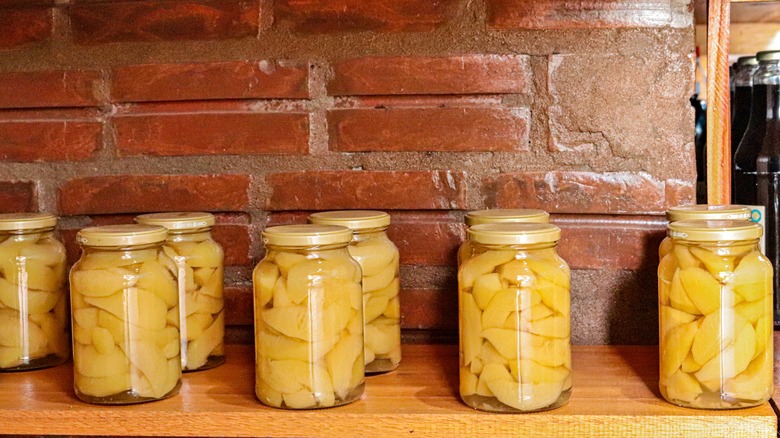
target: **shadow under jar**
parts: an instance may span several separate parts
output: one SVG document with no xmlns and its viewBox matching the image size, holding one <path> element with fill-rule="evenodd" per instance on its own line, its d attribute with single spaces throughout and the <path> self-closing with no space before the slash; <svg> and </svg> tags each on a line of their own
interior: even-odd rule
<svg viewBox="0 0 780 438">
<path fill-rule="evenodd" d="M 36 369 L 58 365 L 66 361 L 70 353 L 70 345 L 67 328 L 68 322 L 66 278 L 67 274 L 65 248 L 55 235 L 56 217 L 47 213 L 0 214 L 0 371 L 19 371 Z"/>
<path fill-rule="evenodd" d="M 209 213 L 159 213 L 142 215 L 135 218 L 136 222 L 141 224 L 163 226 L 168 230 L 168 237 L 163 247 L 163 251 L 175 264 L 179 304 L 178 309 L 180 322 L 182 369 L 186 372 L 213 368 L 225 362 L 224 347 L 224 253 L 222 247 L 212 239 L 211 230 L 215 223 L 215 217 Z"/>
<path fill-rule="evenodd" d="M 364 341 L 363 308 L 360 265 L 348 254 L 347 246 L 352 239 L 352 231 L 345 227 L 321 225 L 289 225 L 266 228 L 262 234 L 266 249 L 266 255 L 253 272 L 255 317 L 256 393 L 261 402 L 269 406 L 288 409 L 309 409 L 339 406 L 359 399 L 364 391 Z"/>
<path fill-rule="evenodd" d="M 77 235 L 77 241 L 82 247 L 82 256 L 71 269 L 70 278 L 73 333 L 74 385 L 76 395 L 83 401 L 99 404 L 127 404 L 164 399 L 177 393 L 181 383 L 181 370 L 178 298 L 175 275 L 175 264 L 162 250 L 168 231 L 160 226 L 132 225 L 117 225 L 82 229 Z"/>
<path fill-rule="evenodd" d="M 671 240 L 671 251 L 661 259 L 658 269 L 660 361 L 660 393 L 670 403 L 691 408 L 724 409 L 757 406 L 769 400 L 773 390 L 773 374 L 772 265 L 759 251 L 758 242 L 763 230 L 760 225 L 742 221 L 681 221 L 668 224 L 668 235 Z"/>
<path fill-rule="evenodd" d="M 558 255 L 555 246 L 560 237 L 560 228 L 549 224 L 482 224 L 467 229 L 472 249 L 458 270 L 460 341 L 460 396 L 467 405 L 485 411 L 515 413 L 540 411 L 560 407 L 568 401 L 571 391 L 570 302 L 570 269 Z"/>
</svg>

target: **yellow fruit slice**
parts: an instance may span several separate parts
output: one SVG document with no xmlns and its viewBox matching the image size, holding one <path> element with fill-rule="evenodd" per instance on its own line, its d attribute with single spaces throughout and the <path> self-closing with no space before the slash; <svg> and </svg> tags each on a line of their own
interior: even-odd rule
<svg viewBox="0 0 780 438">
<path fill-rule="evenodd" d="M 544 366 L 530 359 L 521 359 L 519 372 L 518 381 L 525 384 L 552 383 L 562 383 L 571 375 L 571 371 L 564 367 L 550 367 Z"/>
<path fill-rule="evenodd" d="M 122 267 L 137 264 L 156 259 L 158 250 L 154 249 L 141 249 L 143 250 L 123 251 L 91 251 L 82 258 L 78 263 L 78 270 L 104 269 L 114 267 Z"/>
<path fill-rule="evenodd" d="M 196 268 L 206 267 L 207 268 L 216 268 L 222 265 L 224 256 L 222 248 L 214 241 L 210 239 L 207 239 L 194 246 L 194 247 L 187 257 L 187 262 L 191 267 Z"/>
<path fill-rule="evenodd" d="M 666 305 L 661 305 L 659 320 L 661 324 L 661 336 L 662 338 L 668 335 L 669 331 L 682 325 L 692 322 L 696 317 L 696 316 L 676 309 Z"/>
<path fill-rule="evenodd" d="M 663 260 L 663 258 L 667 255 L 671 253 L 673 245 L 672 242 L 671 238 L 667 237 L 665 238 L 664 238 L 659 246 L 658 255 L 659 253 L 659 260 Z"/>
<path fill-rule="evenodd" d="M 536 275 L 534 273 L 529 267 L 525 260 L 513 260 L 509 262 L 498 266 L 497 271 L 501 278 L 505 280 L 511 285 L 523 287 L 530 287 L 534 284 Z"/>
<path fill-rule="evenodd" d="M 501 276 L 497 273 L 488 273 L 477 277 L 474 282 L 472 293 L 478 307 L 484 310 L 487 306 L 495 294 L 506 287 L 505 283 L 501 280 Z"/>
<path fill-rule="evenodd" d="M 478 357 L 480 361 L 483 365 L 490 363 L 497 363 L 502 365 L 506 365 L 510 362 L 496 350 L 490 342 L 483 342 L 481 346 L 480 351 Z"/>
<path fill-rule="evenodd" d="M 690 351 L 698 330 L 698 322 L 692 322 L 670 330 L 669 334 L 662 340 L 661 351 L 661 373 L 665 376 L 670 376 L 679 369 L 683 361 Z"/>
<path fill-rule="evenodd" d="M 698 315 L 702 313 L 695 304 L 690 299 L 681 281 L 681 275 L 682 269 L 675 272 L 673 277 L 669 294 L 669 298 L 671 306 L 680 311 L 691 314 Z"/>
<path fill-rule="evenodd" d="M 458 275 L 459 283 L 459 287 L 464 290 L 472 288 L 475 280 L 481 275 L 487 274 L 493 272 L 497 266 L 507 263 L 515 258 L 515 251 L 488 251 L 469 259 L 460 267 Z"/>
<path fill-rule="evenodd" d="M 220 312 L 211 325 L 203 331 L 201 335 L 187 344 L 187 361 L 186 365 L 187 369 L 197 369 L 205 364 L 215 347 L 223 341 L 224 337 L 224 312 Z"/>
<path fill-rule="evenodd" d="M 78 373 L 74 374 L 74 384 L 78 391 L 82 394 L 94 397 L 106 397 L 127 391 L 131 389 L 130 375 L 124 371 L 110 376 L 102 377 L 94 377 L 84 376 Z"/>
<path fill-rule="evenodd" d="M 709 249 L 693 246 L 688 248 L 694 256 L 702 262 L 707 271 L 709 271 L 712 276 L 719 279 L 724 279 L 729 276 L 734 269 L 734 256 L 725 256 L 719 255 Z"/>
<path fill-rule="evenodd" d="M 773 337 L 773 317 L 770 315 L 766 315 L 760 318 L 759 318 L 755 325 L 756 339 L 756 356 L 760 354 L 766 350 L 767 345 L 771 345 Z"/>
<path fill-rule="evenodd" d="M 460 373 L 460 392 L 461 396 L 466 396 L 471 395 L 476 393 L 479 380 L 477 376 L 469 371 L 468 368 L 461 368 Z"/>
<path fill-rule="evenodd" d="M 53 239 L 42 239 L 33 244 L 22 246 L 19 250 L 19 256 L 26 259 L 39 261 L 45 265 L 53 267 L 57 265 L 64 265 L 66 262 L 66 255 L 64 245 Z"/>
<path fill-rule="evenodd" d="M 48 340 L 46 336 L 39 326 L 33 323 L 27 323 L 27 329 L 22 333 L 23 323 L 27 318 L 14 311 L 3 309 L 4 311 L 0 313 L 0 346 L 11 347 L 27 346 L 32 351 L 44 350 L 48 344 Z"/>
<path fill-rule="evenodd" d="M 276 335 L 265 331 L 261 331 L 257 340 L 257 353 L 259 358 L 270 360 L 275 360 L 292 359 L 304 362 L 316 362 L 323 358 L 333 347 L 338 339 L 335 337 L 329 338 L 316 342 L 307 342 L 282 335 Z"/>
<path fill-rule="evenodd" d="M 136 277 L 132 271 L 122 268 L 108 268 L 106 269 L 82 270 L 74 270 L 71 276 L 71 287 L 85 296 L 94 297 L 103 297 L 111 295 L 127 287 L 133 287 L 136 283 Z"/>
<path fill-rule="evenodd" d="M 680 268 L 684 269 L 692 267 L 699 267 L 702 265 L 698 260 L 689 250 L 689 248 L 683 245 L 674 245 L 672 252 L 676 259 Z"/>
<path fill-rule="evenodd" d="M 483 330 L 482 336 L 489 341 L 504 358 L 509 360 L 516 359 L 519 351 L 521 347 L 520 342 L 520 331 L 498 328 L 491 328 Z"/>
<path fill-rule="evenodd" d="M 709 389 L 715 391 L 720 387 L 720 382 L 724 381 L 733 377 L 742 372 L 747 368 L 755 353 L 756 339 L 756 334 L 754 328 L 749 324 L 744 324 L 734 340 L 734 342 L 729 345 L 709 361 L 703 364 L 702 368 L 695 374 L 696 378 Z"/>
<path fill-rule="evenodd" d="M 283 396 L 281 392 L 273 388 L 269 385 L 260 377 L 256 375 L 256 394 L 262 403 L 274 407 L 281 407 L 283 402 Z"/>
<path fill-rule="evenodd" d="M 213 323 L 214 319 L 211 314 L 196 313 L 186 317 L 186 340 L 191 341 L 201 336 L 206 329 Z"/>
<path fill-rule="evenodd" d="M 201 286 L 205 285 L 209 280 L 213 273 L 217 271 L 217 268 L 194 268 L 193 271 L 193 278 L 197 286 Z"/>
<path fill-rule="evenodd" d="M 398 271 L 394 268 L 381 270 L 378 274 L 370 276 L 363 276 L 362 283 L 363 292 L 367 293 L 385 288 L 392 283 L 394 279 L 398 277 Z M 392 265 L 396 267 L 396 264 Z"/>
<path fill-rule="evenodd" d="M 532 271 L 550 281 L 556 285 L 561 286 L 567 289 L 570 287 L 570 272 L 569 268 L 566 264 L 559 261 L 560 264 L 547 260 L 541 259 L 527 258 L 526 262 Z"/>
<path fill-rule="evenodd" d="M 332 386 L 337 397 L 344 399 L 353 387 L 352 380 L 353 365 L 356 361 L 363 362 L 362 354 L 363 352 L 363 343 L 359 336 L 347 335 L 340 340 L 326 356 L 325 360 L 326 364 L 326 368 L 332 380 Z"/>
<path fill-rule="evenodd" d="M 482 342 L 482 314 L 471 294 L 460 292 L 460 341 L 463 358 L 463 364 L 467 366 L 471 363 L 472 359 L 477 356 L 480 350 Z"/>
<path fill-rule="evenodd" d="M 550 338 L 568 338 L 570 335 L 570 325 L 569 318 L 557 315 L 535 321 L 530 324 L 530 332 L 539 335 Z"/>
<path fill-rule="evenodd" d="M 721 304 L 720 297 L 721 285 L 710 273 L 703 269 L 695 267 L 683 269 L 679 272 L 679 278 L 684 290 L 690 300 L 702 314 L 707 315 L 719 309 Z"/>
<path fill-rule="evenodd" d="M 498 366 L 504 371 L 495 371 L 490 370 L 483 371 L 483 376 L 488 372 L 490 373 L 489 378 L 484 379 L 486 384 L 490 390 L 499 401 L 506 405 L 522 411 L 531 411 L 540 409 L 552 405 L 559 398 L 562 391 L 562 383 L 519 384 L 513 380 L 504 367 Z"/>
<path fill-rule="evenodd" d="M 168 307 L 174 307 L 179 301 L 177 284 L 175 279 L 166 268 L 156 261 L 148 261 L 141 264 L 139 271 L 137 284 L 139 288 L 150 291 L 154 293 L 165 302 Z"/>
<path fill-rule="evenodd" d="M 162 329 L 166 326 L 167 314 L 168 309 L 165 304 L 158 296 L 151 292 L 137 288 L 128 288 L 123 292 L 119 292 L 107 297 L 86 297 L 85 301 L 93 306 L 106 311 L 112 314 L 121 320 L 125 320 L 134 325 L 149 329 L 156 330 Z"/>
<path fill-rule="evenodd" d="M 388 302 L 383 316 L 396 320 L 400 319 L 400 301 L 398 295 Z"/>
<path fill-rule="evenodd" d="M 387 310 L 391 300 L 397 297 L 400 287 L 400 282 L 398 278 L 395 278 L 386 288 L 371 292 L 364 296 L 366 303 L 364 310 L 364 319 L 367 324 L 380 316 Z"/>
<path fill-rule="evenodd" d="M 681 366 L 682 373 L 694 373 L 700 369 L 702 365 L 695 361 L 693 357 L 692 353 L 689 353 L 684 360 Z"/>
<path fill-rule="evenodd" d="M 381 239 L 368 239 L 351 244 L 348 248 L 349 254 L 359 262 L 364 276 L 373 276 L 386 269 L 396 269 L 393 265 L 397 255 L 397 251 L 393 245 L 388 242 Z"/>
<path fill-rule="evenodd" d="M 206 270 L 211 271 L 211 274 L 203 285 L 199 290 L 201 294 L 222 300 L 224 296 L 224 271 L 222 267 L 216 269 L 204 268 L 197 268 L 194 272 Z"/>
<path fill-rule="evenodd" d="M 333 389 L 330 377 L 327 372 L 323 367 L 314 364 L 293 360 L 269 360 L 267 364 L 261 371 L 264 380 L 273 388 L 285 394 L 291 394 L 304 389 L 316 393 L 333 393 Z"/>
<path fill-rule="evenodd" d="M 701 387 L 696 379 L 688 374 L 678 370 L 668 379 L 666 387 L 666 394 L 669 399 L 689 403 L 693 403 L 701 394 L 703 392 Z"/>
<path fill-rule="evenodd" d="M 295 253 L 283 252 L 279 252 L 274 254 L 274 262 L 278 267 L 282 275 L 286 278 L 290 269 L 296 264 L 308 259 L 304 255 Z"/>
<path fill-rule="evenodd" d="M 377 355 L 382 355 L 387 354 L 395 348 L 400 345 L 400 325 L 389 325 L 372 323 L 365 326 L 365 346 L 370 349 Z"/>
<path fill-rule="evenodd" d="M 745 301 L 738 303 L 735 307 L 735 311 L 745 318 L 748 321 L 754 325 L 764 314 L 766 305 L 764 301 L 760 299 L 755 301 Z"/>
<path fill-rule="evenodd" d="M 543 304 L 538 304 L 530 307 L 522 311 L 521 318 L 532 322 L 543 319 L 553 315 L 553 310 Z"/>
<path fill-rule="evenodd" d="M 571 298 L 569 289 L 560 285 L 557 285 L 550 281 L 543 278 L 537 278 L 536 286 L 532 289 L 541 296 L 542 302 L 551 309 L 567 317 L 570 317 L 570 302 Z"/>
<path fill-rule="evenodd" d="M 482 315 L 482 323 L 483 329 L 498 327 L 503 327 L 506 320 L 510 313 L 523 310 L 528 309 L 535 305 L 539 304 L 542 300 L 540 295 L 536 293 L 531 289 L 523 288 L 508 288 L 501 290 L 495 294 L 486 308 Z"/>
<path fill-rule="evenodd" d="M 661 279 L 671 283 L 674 274 L 678 267 L 677 261 L 673 254 L 670 254 L 660 259 L 657 273 L 659 280 Z"/>
<path fill-rule="evenodd" d="M 755 359 L 753 359 L 746 369 L 732 380 L 727 380 L 724 386 L 724 392 L 728 393 L 731 397 L 747 400 L 752 400 L 759 401 L 768 399 L 771 395 L 773 391 L 773 377 L 772 370 L 773 364 L 769 353 L 759 354 Z"/>
<path fill-rule="evenodd" d="M 0 277 L 0 302 L 5 306 L 15 310 L 20 310 L 19 297 L 26 294 L 27 298 L 27 307 L 28 313 L 45 313 L 51 311 L 57 303 L 60 293 L 30 290 L 26 290 Z"/>
<path fill-rule="evenodd" d="M 74 345 L 74 353 L 73 357 L 74 361 L 75 372 L 83 376 L 92 377 L 106 377 L 121 373 L 129 373 L 129 363 L 125 355 L 122 350 L 115 346 L 111 349 L 109 354 L 102 354 L 92 345 L 82 345 L 78 343 Z"/>
<path fill-rule="evenodd" d="M 734 271 L 729 283 L 733 285 L 734 291 L 742 296 L 747 301 L 755 301 L 771 293 L 771 285 L 772 269 L 768 267 L 768 260 L 758 252 L 754 251 L 743 258 L 739 263 Z"/>
<path fill-rule="evenodd" d="M 736 313 L 725 313 L 717 312 L 709 315 L 704 318 L 694 340 L 691 350 L 694 359 L 701 364 L 706 364 L 731 342 L 736 333 L 739 333 L 747 322 L 742 316 Z"/>
<path fill-rule="evenodd" d="M 132 364 L 139 369 L 149 382 L 151 386 L 151 396 L 158 398 L 163 396 L 172 390 L 171 380 L 168 376 L 169 368 L 168 360 L 162 350 L 157 345 L 147 342 L 131 342 L 129 348 L 126 352 L 129 359 Z M 175 386 L 176 381 L 172 382 Z"/>
<path fill-rule="evenodd" d="M 274 263 L 263 261 L 258 264 L 253 273 L 253 282 L 256 300 L 256 305 L 258 309 L 265 307 L 271 300 L 274 296 L 273 292 L 274 286 L 280 275 L 279 269 Z"/>
<path fill-rule="evenodd" d="M 101 327 L 94 327 L 92 330 L 92 342 L 96 349 L 100 354 L 109 355 L 114 351 L 115 345 L 112 335 L 108 330 Z"/>
</svg>

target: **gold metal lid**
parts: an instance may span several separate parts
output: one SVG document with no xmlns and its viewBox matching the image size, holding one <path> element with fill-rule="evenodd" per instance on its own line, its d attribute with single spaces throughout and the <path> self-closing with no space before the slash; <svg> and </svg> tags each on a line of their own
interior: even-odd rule
<svg viewBox="0 0 780 438">
<path fill-rule="evenodd" d="M 12 213 L 8 214 L 0 214 L 0 231 L 17 231 L 37 229 L 54 228 L 57 223 L 57 217 L 53 215 L 45 213 Z"/>
<path fill-rule="evenodd" d="M 202 212 L 172 212 L 170 213 L 157 213 L 140 215 L 135 218 L 135 222 L 146 225 L 155 225 L 162 226 L 170 230 L 180 231 L 181 230 L 192 230 L 210 227 L 214 227 L 215 221 L 214 214 Z"/>
<path fill-rule="evenodd" d="M 390 215 L 386 212 L 371 210 L 345 210 L 341 211 L 336 211 L 320 212 L 312 214 L 307 218 L 310 224 L 331 225 L 337 225 L 349 228 L 355 231 L 378 228 L 385 228 L 389 226 L 391 221 Z"/>
<path fill-rule="evenodd" d="M 80 230 L 77 234 L 76 241 L 80 244 L 85 246 L 104 247 L 118 247 L 144 245 L 160 243 L 165 241 L 168 233 L 167 229 L 161 226 L 133 224 L 127 224 L 125 225 L 115 225 L 91 227 Z"/>
<path fill-rule="evenodd" d="M 465 214 L 465 222 L 468 227 L 480 224 L 499 223 L 549 223 L 549 213 L 542 210 L 534 209 L 486 209 L 488 210 L 472 211 Z"/>
<path fill-rule="evenodd" d="M 674 222 L 685 220 L 750 220 L 752 211 L 749 207 L 740 205 L 713 205 L 699 204 L 670 208 L 666 213 L 667 220 Z"/>
<path fill-rule="evenodd" d="M 742 56 L 744 57 L 739 57 L 737 61 L 737 64 L 741 66 L 746 65 L 757 65 L 758 63 L 756 56 Z"/>
<path fill-rule="evenodd" d="M 747 221 L 733 221 L 729 220 L 721 221 L 692 220 L 673 222 L 668 225 L 668 236 L 673 239 L 706 242 L 729 241 L 738 241 L 759 239 L 763 234 L 763 227 L 759 224 Z"/>
<path fill-rule="evenodd" d="M 508 245 L 517 245 L 547 243 L 557 242 L 560 238 L 561 234 L 560 228 L 551 224 L 529 223 L 501 223 L 497 224 L 480 224 L 469 227 L 467 233 L 470 241 L 483 244 Z"/>
<path fill-rule="evenodd" d="M 760 62 L 765 61 L 769 61 L 780 60 L 780 51 L 761 51 L 756 54 L 756 59 Z"/>
<path fill-rule="evenodd" d="M 343 226 L 329 225 L 305 224 L 299 224 L 297 225 L 291 225 L 277 226 L 266 228 L 262 233 L 263 240 L 266 245 L 297 247 L 342 244 L 348 244 L 352 239 L 352 230 Z"/>
</svg>

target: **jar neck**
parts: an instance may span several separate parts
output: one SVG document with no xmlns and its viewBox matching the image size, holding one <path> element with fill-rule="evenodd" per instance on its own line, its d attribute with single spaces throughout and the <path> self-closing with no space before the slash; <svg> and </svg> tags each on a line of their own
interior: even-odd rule
<svg viewBox="0 0 780 438">
<path fill-rule="evenodd" d="M 469 241 L 473 248 L 477 249 L 494 250 L 505 250 L 528 251 L 547 249 L 556 247 L 557 242 L 546 242 L 534 244 L 503 244 L 499 245 L 493 244 L 486 244 L 477 242 L 473 241 Z"/>
<path fill-rule="evenodd" d="M 374 228 L 357 230 L 353 230 L 353 235 L 356 240 L 377 237 L 381 236 L 385 234 L 388 227 L 377 227 L 379 228 Z"/>
<path fill-rule="evenodd" d="M 211 238 L 211 226 L 206 228 L 193 229 L 177 230 L 168 230 L 168 241 L 195 240 L 203 240 Z"/>
<path fill-rule="evenodd" d="M 10 230 L 6 230 L 0 231 L 0 235 L 25 235 L 38 234 L 53 235 L 55 227 L 45 227 L 47 228 L 24 229 Z"/>
<path fill-rule="evenodd" d="M 759 239 L 735 240 L 707 241 L 701 241 L 689 240 L 678 238 L 671 238 L 674 245 L 680 244 L 688 246 L 701 246 L 720 247 L 724 247 L 742 245 L 750 245 L 758 248 Z"/>
<path fill-rule="evenodd" d="M 326 251 L 333 250 L 346 249 L 349 243 L 342 243 L 340 244 L 320 245 L 298 246 L 285 246 L 265 244 L 268 251 L 284 252 L 307 252 Z"/>
<path fill-rule="evenodd" d="M 82 249 L 85 251 L 94 252 L 106 251 L 107 252 L 126 251 L 147 250 L 147 249 L 162 248 L 164 242 L 156 242 L 156 243 L 137 245 L 113 246 L 96 246 L 82 245 Z"/>
</svg>

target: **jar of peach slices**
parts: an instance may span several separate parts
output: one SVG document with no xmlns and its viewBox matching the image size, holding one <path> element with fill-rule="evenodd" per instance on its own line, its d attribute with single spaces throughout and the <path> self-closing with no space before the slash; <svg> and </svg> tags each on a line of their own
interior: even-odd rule
<svg viewBox="0 0 780 438">
<path fill-rule="evenodd" d="M 561 230 L 552 224 L 524 224 L 487 224 L 471 226 L 468 231 L 471 249 L 458 271 L 460 321 L 460 396 L 466 404 L 477 409 L 496 412 L 530 412 L 556 408 L 568 402 L 571 391 L 570 304 L 570 269 L 558 255 L 555 249 Z"/>
<path fill-rule="evenodd" d="M 181 367 L 178 301 L 174 263 L 162 250 L 168 231 L 160 226 L 130 225 L 117 225 L 82 229 L 77 235 L 77 240 L 82 247 L 82 256 L 71 270 L 70 277 L 73 332 L 74 387 L 77 396 L 83 401 L 100 404 L 129 404 L 167 398 L 177 393 L 181 382 Z"/>
<path fill-rule="evenodd" d="M 747 407 L 762 404 L 770 398 L 773 388 L 772 265 L 759 251 L 758 242 L 763 230 L 760 225 L 744 221 L 682 221 L 669 224 L 668 235 L 671 241 L 670 251 L 660 260 L 658 271 L 659 288 L 660 390 L 664 398 L 671 403 L 692 408 L 723 409 Z"/>
<path fill-rule="evenodd" d="M 362 277 L 360 267 L 346 249 L 352 238 L 352 231 L 345 227 L 325 225 L 289 225 L 267 228 L 262 234 L 266 249 L 266 256 L 255 268 L 253 276 L 255 316 L 256 395 L 267 406 L 290 409 L 304 409 L 323 408 L 341 405 L 357 400 L 364 391 L 364 359 Z"/>
</svg>

